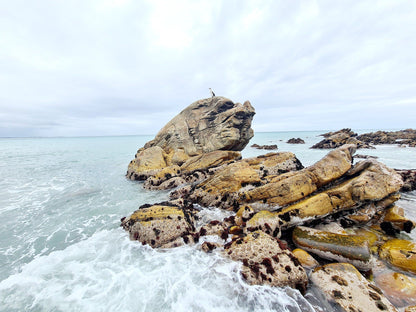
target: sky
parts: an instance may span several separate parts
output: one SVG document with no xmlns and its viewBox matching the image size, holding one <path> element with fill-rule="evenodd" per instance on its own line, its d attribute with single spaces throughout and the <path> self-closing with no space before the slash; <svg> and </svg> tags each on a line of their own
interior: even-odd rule
<svg viewBox="0 0 416 312">
<path fill-rule="evenodd" d="M 287 0 L 256 1 L 230 0 L 189 1 L 99 0 L 0 0 L 0 137 L 41 136 L 82 136 L 154 134 L 183 109 L 193 102 L 210 96 L 209 87 L 217 94 L 241 103 L 248 99 L 257 111 L 252 124 L 255 131 L 335 130 L 347 127 L 354 129 L 395 129 L 416 128 L 416 0 L 307 1 Z"/>
</svg>

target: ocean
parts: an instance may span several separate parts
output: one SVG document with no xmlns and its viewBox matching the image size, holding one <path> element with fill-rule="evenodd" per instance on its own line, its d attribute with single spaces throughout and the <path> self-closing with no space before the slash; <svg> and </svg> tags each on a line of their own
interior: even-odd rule
<svg viewBox="0 0 416 312">
<path fill-rule="evenodd" d="M 130 241 L 126 232 L 120 228 L 120 218 L 129 215 L 142 204 L 160 202 L 168 199 L 168 191 L 145 191 L 140 183 L 125 179 L 128 164 L 137 150 L 154 136 L 122 136 L 117 137 L 35 138 L 0 138 L 0 311 L 243 311 L 319 311 L 297 291 L 291 289 L 247 285 L 241 278 L 239 271 L 240 264 L 223 257 L 217 252 L 206 254 L 195 246 L 185 246 L 169 250 L 154 250 L 135 241 Z M 305 167 L 310 165 L 326 154 L 329 150 L 313 150 L 309 147 L 321 140 L 321 132 L 288 132 L 256 133 L 250 144 L 277 144 L 280 151 L 293 151 Z M 404 169 L 416 168 L 416 148 L 403 148 L 395 146 L 378 146 L 373 150 L 358 150 L 357 154 L 378 155 L 380 161 L 393 168 Z M 416 220 L 416 191 L 403 195 L 398 205 L 404 208 L 409 218 Z M 205 221 L 223 218 L 228 212 L 206 208 L 201 213 Z M 244 157 L 256 156 L 268 152 L 247 146 L 242 153 Z M 284 143 L 292 137 L 305 139 L 306 144 L 295 145 Z M 410 236 L 416 242 L 416 236 L 413 232 Z"/>
</svg>

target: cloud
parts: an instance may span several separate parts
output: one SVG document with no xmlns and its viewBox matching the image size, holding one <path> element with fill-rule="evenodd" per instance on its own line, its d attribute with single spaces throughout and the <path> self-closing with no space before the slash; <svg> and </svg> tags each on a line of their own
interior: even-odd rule
<svg viewBox="0 0 416 312">
<path fill-rule="evenodd" d="M 257 111 L 253 125 L 256 131 L 335 129 L 342 127 L 365 128 L 407 128 L 416 125 L 416 43 L 414 39 L 416 6 L 415 1 L 301 1 L 157 1 L 99 0 L 62 2 L 43 0 L 34 2 L 16 1 L 2 3 L 0 13 L 0 46 L 0 136 L 97 135 L 155 133 L 170 119 L 193 101 L 209 96 L 208 88 L 239 103 L 249 99 Z"/>
</svg>

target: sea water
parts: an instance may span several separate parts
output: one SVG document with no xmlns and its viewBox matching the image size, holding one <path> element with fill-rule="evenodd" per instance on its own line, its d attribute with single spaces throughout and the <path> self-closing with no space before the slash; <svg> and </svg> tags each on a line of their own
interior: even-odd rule
<svg viewBox="0 0 416 312">
<path fill-rule="evenodd" d="M 241 264 L 222 257 L 219 252 L 205 253 L 196 246 L 185 246 L 169 250 L 154 250 L 135 241 L 130 241 L 126 232 L 119 227 L 121 217 L 129 215 L 142 204 L 160 202 L 168 199 L 168 191 L 144 191 L 141 183 L 127 180 L 125 176 L 127 166 L 137 150 L 154 136 L 126 136 L 118 137 L 47 138 L 0 139 L 0 311 L 249 311 L 318 311 L 298 291 L 287 288 L 276 288 L 265 286 L 250 286 L 243 281 L 239 272 Z M 249 144 L 277 144 L 280 151 L 293 151 L 305 166 L 312 164 L 326 154 L 328 150 L 313 150 L 309 147 L 323 138 L 317 136 L 322 132 L 277 132 L 273 133 L 257 133 Z M 378 156 L 379 160 L 394 168 L 416 168 L 416 149 L 391 146 L 377 146 L 376 150 L 359 150 L 358 153 Z M 416 192 L 403 194 L 399 205 L 406 209 L 407 216 L 416 220 Z M 201 212 L 205 220 L 221 219 L 228 214 L 217 209 L 207 208 Z M 243 152 L 244 158 L 266 153 L 248 146 Z M 295 145 L 284 143 L 291 137 L 299 137 L 305 140 L 305 144 Z"/>
</svg>

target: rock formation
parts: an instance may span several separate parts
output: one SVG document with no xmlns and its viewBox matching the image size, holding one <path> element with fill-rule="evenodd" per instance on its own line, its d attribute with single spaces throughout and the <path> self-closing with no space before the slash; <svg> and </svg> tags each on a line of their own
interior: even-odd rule
<svg viewBox="0 0 416 312">
<path fill-rule="evenodd" d="M 348 128 L 333 132 L 329 132 L 321 135 L 325 137 L 325 139 L 315 144 L 310 148 L 319 149 L 330 149 L 339 147 L 346 144 L 354 144 L 358 148 L 374 148 L 364 142 L 363 142 L 356 138 L 357 134 L 352 131 Z"/>
<path fill-rule="evenodd" d="M 269 145 L 262 145 L 254 144 L 250 146 L 257 149 L 272 150 L 277 150 L 278 148 L 279 147 L 275 144 Z"/>
<path fill-rule="evenodd" d="M 288 140 L 287 143 L 290 144 L 305 144 L 305 141 L 303 139 L 299 138 L 292 138 Z"/>
<path fill-rule="evenodd" d="M 214 97 L 197 101 L 187 107 L 162 128 L 153 140 L 146 143 L 144 147 L 139 149 L 135 156 L 135 159 L 131 161 L 128 167 L 127 177 L 133 180 L 145 180 L 167 166 L 176 165 L 180 166 L 191 157 L 218 150 L 231 151 L 240 151 L 247 145 L 253 134 L 251 127 L 251 122 L 255 113 L 254 109 L 247 100 L 243 105 L 222 97 Z"/>
<path fill-rule="evenodd" d="M 357 136 L 357 139 L 369 144 L 377 145 L 380 144 L 392 144 L 407 145 L 410 147 L 416 147 L 416 129 L 405 129 L 407 130 L 393 131 L 379 131 L 375 132 L 367 133 Z"/>
<path fill-rule="evenodd" d="M 371 157 L 354 164 L 354 156 L 357 146 L 352 144 L 342 144 L 311 166 L 304 168 L 294 154 L 289 152 L 272 153 L 243 160 L 239 151 L 247 144 L 252 132 L 249 125 L 255 111 L 249 103 L 235 104 L 225 98 L 216 97 L 194 103 L 165 126 L 155 138 L 140 149 L 129 166 L 128 179 L 143 180 L 147 189 L 162 189 L 175 188 L 170 194 L 170 201 L 142 206 L 130 216 L 122 219 L 121 225 L 133 239 L 156 248 L 170 248 L 192 243 L 205 252 L 216 252 L 241 263 L 241 275 L 249 284 L 293 287 L 303 292 L 313 289 L 332 306 L 341 311 L 398 311 L 389 301 L 392 295 L 385 297 L 378 287 L 366 280 L 357 269 L 367 271 L 384 266 L 391 271 L 403 271 L 416 277 L 416 244 L 410 241 L 396 238 L 399 233 L 413 231 L 416 223 L 406 218 L 403 211 L 396 203 L 404 180 L 413 174 L 391 169 Z M 202 206 L 234 211 L 232 215 L 224 219 L 201 223 L 199 215 Z M 324 134 L 329 138 L 346 134 L 356 138 L 349 128 L 339 132 Z M 396 302 L 392 299 L 396 306 L 404 309 L 415 301 L 402 299 Z M 387 291 L 391 293 L 415 281 L 402 277 L 407 282 Z M 208 144 L 208 131 L 214 139 Z M 215 242 L 209 240 L 211 236 L 216 236 Z"/>
</svg>

